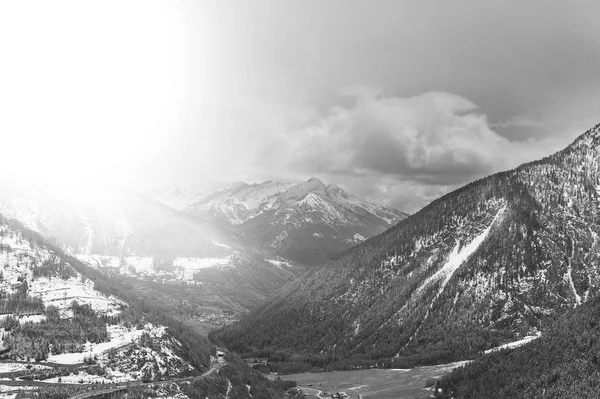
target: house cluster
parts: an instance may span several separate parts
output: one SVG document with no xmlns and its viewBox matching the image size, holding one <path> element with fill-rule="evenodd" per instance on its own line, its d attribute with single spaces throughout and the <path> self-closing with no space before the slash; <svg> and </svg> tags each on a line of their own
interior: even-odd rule
<svg viewBox="0 0 600 399">
<path fill-rule="evenodd" d="M 331 394 L 330 397 L 332 399 L 342 399 L 350 397 L 344 392 L 336 392 L 338 393 Z"/>
</svg>

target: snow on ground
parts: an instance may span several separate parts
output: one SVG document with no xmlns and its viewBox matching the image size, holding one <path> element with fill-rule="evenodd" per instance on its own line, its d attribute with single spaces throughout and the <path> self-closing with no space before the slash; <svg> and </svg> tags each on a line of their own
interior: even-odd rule
<svg viewBox="0 0 600 399">
<path fill-rule="evenodd" d="M 150 256 L 143 257 L 141 256 L 129 256 L 124 258 L 124 263 L 121 269 L 121 273 L 131 275 L 153 275 L 157 274 L 154 269 L 154 258 Z"/>
<path fill-rule="evenodd" d="M 33 363 L 29 365 L 25 363 L 19 363 L 9 362 L 5 363 L 0 361 L 0 373 L 4 373 L 21 371 L 26 370 L 48 370 L 53 368 L 51 367 L 37 364 Z"/>
<path fill-rule="evenodd" d="M 0 384 L 0 393 L 4 393 L 9 392 L 24 390 L 36 390 L 40 387 L 35 386 L 19 385 L 20 386 L 14 385 L 15 386 L 8 385 L 4 385 Z M 9 396 L 2 396 L 2 398 L 11 397 Z"/>
<path fill-rule="evenodd" d="M 350 243 L 359 243 L 365 241 L 366 239 L 365 237 L 358 233 L 357 233 L 351 238 L 349 238 L 345 240 L 345 242 Z"/>
<path fill-rule="evenodd" d="M 282 269 L 283 269 L 283 266 L 288 267 L 292 267 L 292 266 L 289 262 L 285 261 L 276 260 L 270 259 L 266 259 L 267 261 L 268 262 Z"/>
<path fill-rule="evenodd" d="M 104 366 L 106 377 L 116 381 L 131 381 L 148 379 L 153 380 L 160 380 L 183 376 L 194 370 L 192 366 L 172 351 L 171 346 L 175 341 L 167 337 L 157 337 L 151 346 L 143 346 L 135 344 L 124 348 L 113 356 L 109 357 L 104 356 L 99 359 L 99 363 Z"/>
<path fill-rule="evenodd" d="M 78 374 L 72 374 L 60 377 L 55 377 L 48 379 L 44 380 L 44 382 L 51 383 L 67 383 L 74 384 L 78 383 L 89 384 L 97 383 L 101 384 L 104 383 L 106 384 L 115 382 L 102 376 L 95 375 L 93 374 L 89 374 L 84 371 L 78 371 Z"/>
<path fill-rule="evenodd" d="M 107 325 L 110 341 L 99 343 L 92 343 L 88 342 L 85 346 L 84 351 L 75 353 L 66 353 L 54 355 L 50 355 L 47 360 L 48 362 L 52 362 L 64 364 L 74 364 L 83 363 L 85 357 L 94 357 L 112 349 L 116 349 L 135 342 L 146 331 L 151 332 L 156 328 L 148 324 L 144 329 L 138 330 L 134 328 L 129 329 L 121 325 Z"/>
<path fill-rule="evenodd" d="M 53 305 L 61 309 L 61 316 L 67 317 L 70 315 L 68 310 L 73 300 L 81 304 L 89 304 L 98 312 L 110 315 L 116 315 L 125 304 L 113 297 L 107 297 L 94 290 L 92 282 L 74 271 L 75 276 L 68 279 L 41 277 L 33 278 L 32 265 L 40 265 L 44 262 L 56 258 L 45 248 L 31 245 L 28 241 L 21 238 L 19 234 L 2 227 L 4 235 L 0 237 L 0 243 L 11 248 L 6 254 L 6 261 L 2 269 L 3 279 L 2 288 L 10 293 L 20 286 L 20 279 L 25 278 L 28 283 L 28 295 L 41 298 L 45 306 Z M 21 322 L 39 322 L 44 319 L 44 315 L 25 315 L 20 318 Z"/>
<path fill-rule="evenodd" d="M 65 376 L 44 380 L 46 382 L 78 383 L 82 381 L 86 383 L 107 383 L 133 381 L 138 381 L 147 378 L 154 380 L 183 375 L 193 370 L 192 366 L 173 351 L 173 347 L 181 344 L 165 333 L 166 327 L 146 324 L 143 329 L 132 328 L 128 329 L 122 326 L 108 326 L 110 341 L 98 344 L 87 343 L 85 348 L 82 352 L 56 355 L 51 355 L 47 361 L 65 364 L 75 364 L 82 363 L 85 358 L 97 356 L 98 360 L 98 365 L 104 369 L 103 375 L 99 376 L 82 372 Z M 145 332 L 152 341 L 152 345 L 143 346 L 140 339 Z"/>
<path fill-rule="evenodd" d="M 504 349 L 510 348 L 514 348 L 519 347 L 528 343 L 540 337 L 541 335 L 539 332 L 535 335 L 528 336 L 520 340 L 508 343 L 485 351 L 484 353 L 489 353 Z"/>
<path fill-rule="evenodd" d="M 11 313 L 7 313 L 5 314 L 0 314 L 0 322 L 2 322 L 8 318 L 8 317 L 17 317 L 21 325 L 22 324 L 27 322 L 38 323 L 46 319 L 46 316 L 43 314 L 18 315 L 16 316 Z"/>
<path fill-rule="evenodd" d="M 77 254 L 76 257 L 80 260 L 88 264 L 92 267 L 98 268 L 102 267 L 114 269 L 119 269 L 121 266 L 120 258 L 118 256 L 108 255 L 81 254 Z"/>
<path fill-rule="evenodd" d="M 121 309 L 126 305 L 115 297 L 108 297 L 94 290 L 94 285 L 91 280 L 82 278 L 79 274 L 77 277 L 72 277 L 68 279 L 39 277 L 29 283 L 29 295 L 36 297 L 40 297 L 46 306 L 52 305 L 58 307 L 61 311 L 61 317 L 69 314 L 68 310 L 75 299 L 79 304 L 89 304 L 96 312 L 113 316 L 119 313 Z"/>
<path fill-rule="evenodd" d="M 43 314 L 35 314 L 33 315 L 23 315 L 19 317 L 19 320 L 20 324 L 26 323 L 28 322 L 35 323 L 39 323 L 42 321 L 46 320 L 46 316 Z"/>
<path fill-rule="evenodd" d="M 477 236 L 467 245 L 460 248 L 460 243 L 458 240 L 453 250 L 449 255 L 447 260 L 440 270 L 439 270 L 426 280 L 416 291 L 417 294 L 424 290 L 427 286 L 433 282 L 443 278 L 442 284 L 440 288 L 440 294 L 445 287 L 450 279 L 458 268 L 476 251 L 480 244 L 484 241 L 492 227 L 505 210 L 505 208 L 501 208 L 496 215 L 488 227 Z"/>
<path fill-rule="evenodd" d="M 181 276 L 183 280 L 193 280 L 194 273 L 198 270 L 205 268 L 218 267 L 220 268 L 225 267 L 229 264 L 231 260 L 231 255 L 223 258 L 176 258 L 173 263 L 173 267 L 176 268 L 178 267 L 182 269 L 182 276 Z"/>
<path fill-rule="evenodd" d="M 441 280 L 438 290 L 426 311 L 425 315 L 405 346 L 411 343 L 413 339 L 417 336 L 424 321 L 428 318 L 429 314 L 438 298 L 443 292 L 446 286 L 456 271 L 477 249 L 485 239 L 489 233 L 492 227 L 503 214 L 506 208 L 502 207 L 496 214 L 494 218 L 488 226 L 479 235 L 474 238 L 466 245 L 460 248 L 460 241 L 457 241 L 455 247 L 449 255 L 445 264 L 436 272 L 431 276 L 425 280 L 423 284 L 416 289 L 412 296 L 415 300 L 419 300 L 426 288 L 431 284 Z"/>
<path fill-rule="evenodd" d="M 79 254 L 77 257 L 92 267 L 97 268 L 111 268 L 117 271 L 121 274 L 134 277 L 147 276 L 161 277 L 179 281 L 192 281 L 195 271 L 205 268 L 216 267 L 222 268 L 231 265 L 231 255 L 220 258 L 193 258 L 189 257 L 175 258 L 171 267 L 167 270 L 157 272 L 154 268 L 154 264 L 153 257 L 129 256 L 124 259 L 123 265 L 121 265 L 119 257 L 106 255 L 93 255 Z M 230 248 L 227 245 L 213 242 L 217 246 Z"/>
</svg>

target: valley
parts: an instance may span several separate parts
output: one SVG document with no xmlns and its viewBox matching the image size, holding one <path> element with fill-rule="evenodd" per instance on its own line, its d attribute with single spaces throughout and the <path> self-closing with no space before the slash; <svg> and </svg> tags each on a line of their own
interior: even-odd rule
<svg viewBox="0 0 600 399">
<path fill-rule="evenodd" d="M 600 124 L 584 133 L 564 149 L 548 157 L 478 180 L 440 198 L 385 232 L 335 256 L 320 267 L 312 269 L 277 292 L 269 302 L 252 311 L 238 322 L 212 332 L 210 338 L 245 356 L 270 357 L 270 371 L 288 374 L 304 371 L 328 371 L 352 368 L 411 368 L 471 359 L 498 346 L 547 330 L 562 317 L 598 295 L 600 284 L 598 269 L 600 254 L 597 247 L 600 174 Z"/>
<path fill-rule="evenodd" d="M 413 399 L 422 399 L 430 397 L 434 390 L 436 382 L 457 368 L 468 364 L 470 360 L 466 360 L 445 364 L 429 366 L 423 366 L 410 369 L 386 369 L 344 370 L 322 373 L 306 373 L 285 375 L 286 378 L 297 382 L 300 389 L 307 393 L 315 389 L 321 391 L 323 397 L 327 393 L 345 392 L 352 398 Z M 491 349 L 485 352 L 490 353 L 506 349 L 510 350 L 528 344 L 540 336 L 535 335 L 504 345 Z"/>
<path fill-rule="evenodd" d="M 0 399 L 600 399 L 600 1 L 472 0 L 441 1 L 121 0 L 0 0 Z"/>
<path fill-rule="evenodd" d="M 326 260 L 331 256 L 378 234 L 407 217 L 406 213 L 389 207 L 372 203 L 349 193 L 335 185 L 323 183 L 319 178 L 311 178 L 301 183 L 269 181 L 262 183 L 248 184 L 241 182 L 220 191 L 198 197 L 187 206 L 181 210 L 232 230 L 256 245 L 274 252 L 278 256 L 301 264 L 316 265 Z"/>
<path fill-rule="evenodd" d="M 26 229 L 20 222 L 0 217 L 0 246 L 3 265 L 0 304 L 0 331 L 3 343 L 0 365 L 0 382 L 6 397 L 14 397 L 22 391 L 36 392 L 47 397 L 65 398 L 77 393 L 108 390 L 112 392 L 138 391 L 143 397 L 186 396 L 185 392 L 207 392 L 229 386 L 240 373 L 259 390 L 270 396 L 277 390 L 234 358 L 222 359 L 217 356 L 215 347 L 193 329 L 180 324 L 171 316 L 166 316 L 160 308 L 147 303 L 125 288 L 124 284 L 104 275 L 65 253 L 36 232 Z"/>
</svg>

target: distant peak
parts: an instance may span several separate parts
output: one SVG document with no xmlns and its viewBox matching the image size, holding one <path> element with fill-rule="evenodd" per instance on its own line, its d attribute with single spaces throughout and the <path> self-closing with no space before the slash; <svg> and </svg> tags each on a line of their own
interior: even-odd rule
<svg viewBox="0 0 600 399">
<path fill-rule="evenodd" d="M 235 183 L 230 187 L 234 189 L 236 188 L 243 187 L 244 187 L 248 185 L 248 184 L 242 181 L 240 181 Z"/>
<path fill-rule="evenodd" d="M 298 186 L 303 188 L 301 189 L 306 192 L 314 192 L 323 194 L 325 191 L 325 185 L 320 179 L 313 177 L 309 179 L 304 183 Z"/>
</svg>

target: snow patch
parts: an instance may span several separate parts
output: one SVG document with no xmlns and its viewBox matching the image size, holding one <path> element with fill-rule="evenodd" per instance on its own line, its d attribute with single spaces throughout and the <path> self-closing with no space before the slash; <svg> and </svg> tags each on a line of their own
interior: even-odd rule
<svg viewBox="0 0 600 399">
<path fill-rule="evenodd" d="M 68 279 L 39 277 L 29 283 L 29 295 L 41 298 L 45 306 L 53 305 L 61 310 L 61 317 L 64 316 L 74 300 L 81 304 L 89 304 L 96 312 L 111 316 L 118 314 L 126 305 L 121 301 L 114 297 L 108 297 L 94 290 L 92 281 L 88 279 L 84 280 L 79 274 L 78 277 L 73 277 Z"/>
<path fill-rule="evenodd" d="M 484 351 L 486 354 L 504 349 L 515 348 L 519 347 L 539 338 L 542 335 L 539 332 L 535 335 L 528 336 L 520 340 L 512 342 Z"/>
<path fill-rule="evenodd" d="M 477 236 L 468 244 L 460 249 L 460 241 L 457 241 L 455 247 L 449 255 L 445 264 L 434 274 L 425 280 L 423 284 L 417 288 L 411 297 L 420 297 L 429 285 L 441 280 L 440 285 L 424 316 L 419 325 L 405 346 L 409 344 L 417 335 L 422 325 L 428 317 L 433 306 L 458 268 L 473 254 L 485 239 L 498 218 L 503 214 L 506 208 L 502 207 L 496 214 L 490 225 Z"/>
</svg>

